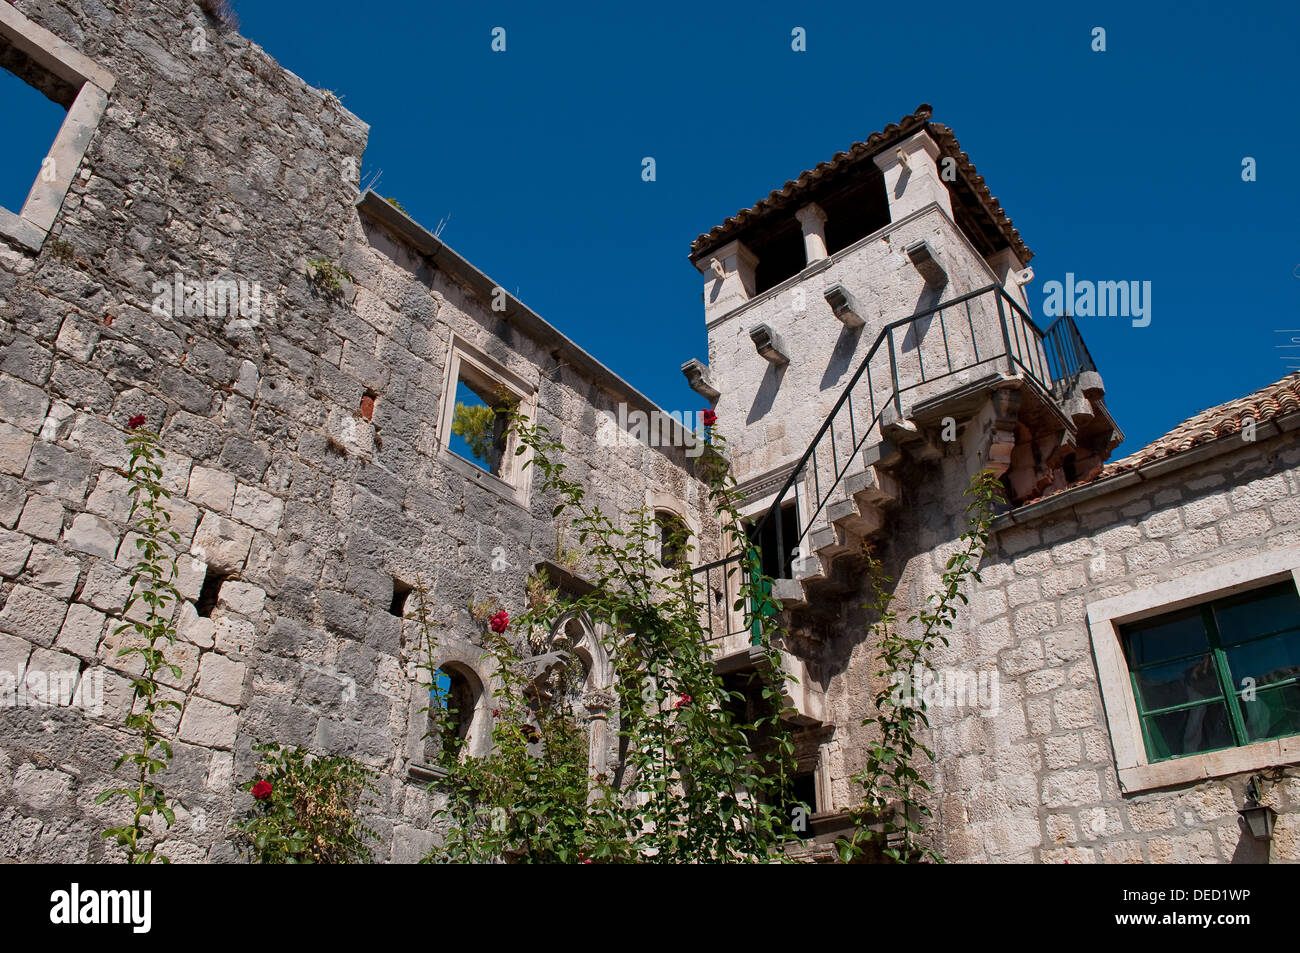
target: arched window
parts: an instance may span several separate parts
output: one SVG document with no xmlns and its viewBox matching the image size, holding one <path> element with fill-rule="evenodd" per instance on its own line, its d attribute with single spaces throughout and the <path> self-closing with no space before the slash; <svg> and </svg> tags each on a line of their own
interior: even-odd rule
<svg viewBox="0 0 1300 953">
<path fill-rule="evenodd" d="M 447 663 L 438 669 L 433 684 L 430 689 L 428 731 L 425 743 L 425 759 L 430 765 L 452 758 L 462 759 L 469 752 L 474 741 L 475 719 L 482 691 L 481 684 L 473 673 L 455 663 Z"/>
<path fill-rule="evenodd" d="M 689 564 L 689 546 L 690 532 L 685 522 L 678 514 L 666 509 L 656 509 L 655 519 L 659 532 L 659 561 L 666 568 L 672 570 L 679 569 Z"/>
</svg>

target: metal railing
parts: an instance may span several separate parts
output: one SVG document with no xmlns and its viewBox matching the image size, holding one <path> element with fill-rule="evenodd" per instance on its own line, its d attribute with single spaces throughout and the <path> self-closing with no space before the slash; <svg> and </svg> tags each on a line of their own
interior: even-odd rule
<svg viewBox="0 0 1300 953">
<path fill-rule="evenodd" d="M 1044 341 L 1054 389 L 1053 394 L 1058 400 L 1062 400 L 1074 386 L 1080 374 L 1086 371 L 1096 371 L 1096 366 L 1072 317 L 1067 314 L 1056 319 L 1044 334 Z"/>
<path fill-rule="evenodd" d="M 880 441 L 882 419 L 891 406 L 900 421 L 903 416 L 903 395 L 934 382 L 1003 362 L 1007 374 L 1021 372 L 1054 396 L 1053 382 L 1062 369 L 1092 364 L 1071 321 L 1050 343 L 1028 313 L 995 283 L 884 326 L 766 512 L 753 527 L 751 539 L 758 540 L 773 522 L 779 578 L 790 578 L 790 552 L 803 553 L 809 533 L 816 528 L 835 491 L 873 435 Z M 745 630 L 716 631 L 715 618 L 730 619 L 746 569 L 738 553 L 696 568 L 693 573 L 702 583 L 710 642 Z M 785 541 L 780 514 L 783 506 L 792 499 L 800 516 L 797 539 Z"/>
</svg>

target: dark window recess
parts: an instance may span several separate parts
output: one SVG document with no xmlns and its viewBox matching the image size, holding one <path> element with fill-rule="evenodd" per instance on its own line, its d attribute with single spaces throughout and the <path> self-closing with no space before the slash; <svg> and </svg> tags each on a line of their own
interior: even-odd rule
<svg viewBox="0 0 1300 953">
<path fill-rule="evenodd" d="M 397 579 L 393 579 L 393 594 L 389 609 L 390 614 L 400 617 L 405 617 L 407 601 L 412 589 Z"/>
<path fill-rule="evenodd" d="M 806 821 L 817 812 L 815 773 L 809 772 L 795 775 L 792 782 L 792 799 L 791 810 L 787 813 L 793 818 L 795 808 L 803 807 L 805 812 L 804 823 L 801 830 L 800 825 L 796 825 L 795 830 L 796 835 L 802 839 L 808 839 L 813 836 L 812 825 Z"/>
<path fill-rule="evenodd" d="M 797 220 L 791 218 L 789 222 L 767 236 L 755 238 L 751 249 L 758 259 L 755 274 L 755 294 L 761 294 L 802 271 L 807 263 L 802 230 Z"/>
<path fill-rule="evenodd" d="M 773 517 L 756 537 L 756 523 L 762 520 L 762 515 L 756 517 L 755 522 L 748 527 L 747 534 L 751 542 L 757 543 L 761 556 L 761 566 L 763 574 L 771 578 L 790 578 L 791 565 L 795 554 L 797 537 L 799 532 L 797 513 L 794 501 L 789 501 L 782 506 L 780 513 L 781 547 L 784 551 L 783 560 L 779 555 L 777 536 L 777 519 Z"/>
<path fill-rule="evenodd" d="M 1073 482 L 1078 479 L 1076 459 L 1074 454 L 1070 454 L 1064 460 L 1062 465 L 1064 477 L 1067 482 Z"/>
<path fill-rule="evenodd" d="M 864 181 L 831 194 L 818 202 L 826 214 L 826 237 L 828 253 L 832 255 L 886 226 L 890 221 L 887 191 L 882 173 L 877 168 L 868 170 Z"/>
<path fill-rule="evenodd" d="M 426 737 L 426 760 L 432 765 L 443 759 L 457 759 L 467 744 L 477 696 L 476 687 L 465 674 L 455 668 L 443 667 L 437 671 L 430 695 L 429 731 Z"/>
<path fill-rule="evenodd" d="M 198 617 L 210 617 L 218 602 L 221 587 L 227 577 L 222 574 L 209 569 L 206 574 L 195 607 Z"/>
<path fill-rule="evenodd" d="M 687 557 L 688 530 L 680 517 L 670 511 L 661 510 L 656 512 L 655 517 L 659 529 L 660 547 L 660 562 L 667 569 L 677 569 Z"/>
</svg>

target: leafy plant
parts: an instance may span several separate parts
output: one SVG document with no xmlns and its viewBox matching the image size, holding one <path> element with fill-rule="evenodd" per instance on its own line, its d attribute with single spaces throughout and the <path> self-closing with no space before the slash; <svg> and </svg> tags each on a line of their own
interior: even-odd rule
<svg viewBox="0 0 1300 953">
<path fill-rule="evenodd" d="M 589 777 L 587 740 L 568 700 L 579 671 L 562 648 L 532 660 L 521 657 L 516 641 L 500 631 L 487 635 L 488 657 L 496 663 L 503 688 L 494 696 L 493 749 L 489 757 L 461 760 L 439 786 L 449 797 L 439 816 L 451 825 L 446 838 L 429 859 L 444 862 L 618 862 L 766 861 L 779 858 L 793 831 L 786 812 L 794 749 L 783 722 L 782 672 L 772 643 L 776 617 L 762 577 L 746 573 L 736 607 L 756 629 L 757 696 L 749 699 L 726 686 L 716 672 L 702 626 L 698 587 L 685 559 L 668 575 L 655 555 L 659 529 L 652 511 L 639 510 L 622 529 L 586 500 L 584 486 L 566 477 L 562 446 L 546 430 L 517 415 L 511 420 L 519 439 L 518 454 L 531 451 L 542 493 L 555 499 L 553 519 L 567 511 L 592 562 L 594 591 L 575 600 L 534 605 L 514 620 L 519 644 L 544 645 L 562 613 L 581 612 L 603 636 L 614 670 L 621 735 L 627 752 L 618 787 L 606 776 Z M 702 464 L 712 500 L 732 538 L 744 540 L 732 478 L 717 451 Z M 746 550 L 745 563 L 757 566 L 758 552 Z"/>
<path fill-rule="evenodd" d="M 527 604 L 530 609 L 538 609 L 549 605 L 559 598 L 559 590 L 549 584 L 549 579 L 543 572 L 534 571 L 526 578 L 525 589 Z"/>
<path fill-rule="evenodd" d="M 377 792 L 374 772 L 352 759 L 340 756 L 314 756 L 302 747 L 290 748 L 274 744 L 258 744 L 252 749 L 265 755 L 255 777 L 240 787 L 255 799 L 243 819 L 235 823 L 236 838 L 252 862 L 271 864 L 342 864 L 371 862 L 369 842 L 378 836 L 357 817 L 360 808 L 373 804 L 365 796 Z"/>
<path fill-rule="evenodd" d="M 139 749 L 122 755 L 115 764 L 116 771 L 128 762 L 135 767 L 135 784 L 102 792 L 96 799 L 97 805 L 119 797 L 128 800 L 132 809 L 131 823 L 105 830 L 102 837 L 113 839 L 126 850 L 130 863 L 168 862 L 157 854 L 150 836 L 149 823 L 157 815 L 169 829 L 176 819 L 161 785 L 153 779 L 169 765 L 173 752 L 156 721 L 158 714 L 169 707 L 181 710 L 178 700 L 160 698 L 159 672 L 166 670 L 179 679 L 182 669 L 166 661 L 163 645 L 174 645 L 176 631 L 171 621 L 173 604 L 181 600 L 176 585 L 176 556 L 167 548 L 180 542 L 180 535 L 171 528 L 171 517 L 162 502 L 170 496 L 161 484 L 164 451 L 158 446 L 157 433 L 143 428 L 146 419 L 140 414 L 129 419 L 126 442 L 130 452 L 127 476 L 132 503 L 129 518 L 138 534 L 135 543 L 138 557 L 130 576 L 132 591 L 123 608 L 124 622 L 115 629 L 115 634 L 131 633 L 137 643 L 119 650 L 118 657 L 139 656 L 143 671 L 132 680 L 132 709 L 125 719 L 125 727 L 138 735 Z M 144 606 L 143 617 L 130 622 L 131 611 L 138 605 Z"/>
<path fill-rule="evenodd" d="M 452 432 L 466 441 L 471 453 L 476 457 L 490 464 L 494 469 L 499 462 L 500 452 L 499 439 L 496 432 L 496 426 L 498 411 L 485 404 L 472 405 L 457 400 L 453 410 Z"/>
<path fill-rule="evenodd" d="M 76 255 L 75 248 L 72 243 L 62 239 L 52 239 L 46 243 L 46 247 L 52 256 L 58 260 L 65 263 L 70 263 L 74 261 Z"/>
<path fill-rule="evenodd" d="M 484 600 L 471 599 L 468 606 L 468 610 L 471 618 L 478 622 L 483 622 L 488 620 L 496 611 L 496 602 L 491 599 L 482 599 Z"/>
<path fill-rule="evenodd" d="M 582 551 L 576 548 L 572 549 L 568 548 L 564 529 L 557 524 L 556 528 L 555 557 L 556 563 L 570 572 L 574 572 L 580 564 L 582 559 Z"/>
<path fill-rule="evenodd" d="M 344 279 L 350 282 L 355 282 L 354 277 L 344 268 L 323 257 L 317 257 L 306 260 L 310 270 L 309 278 L 321 291 L 333 295 L 338 294 L 342 289 L 342 283 Z"/>
<path fill-rule="evenodd" d="M 922 773 L 921 761 L 933 763 L 933 752 L 921 741 L 920 732 L 930 726 L 923 697 L 902 698 L 896 690 L 898 672 L 907 678 L 920 667 L 928 667 L 928 658 L 940 642 L 946 647 L 959 607 L 969 602 L 961 588 L 969 578 L 979 583 L 978 565 L 984 553 L 996 504 L 1002 500 L 1002 486 L 991 470 L 976 472 L 966 493 L 972 498 L 967 507 L 968 527 L 959 539 L 959 548 L 947 561 L 938 590 L 928 596 L 925 607 L 907 619 L 907 626 L 898 626 L 893 606 L 892 579 L 883 574 L 881 562 L 871 553 L 866 553 L 872 596 L 866 607 L 877 617 L 869 632 L 878 643 L 879 677 L 886 682 L 874 697 L 874 714 L 862 723 L 876 729 L 863 770 L 852 778 L 864 788 L 864 802 L 853 814 L 855 825 L 852 837 L 839 841 L 842 860 L 862 858 L 869 845 L 894 862 L 944 859 L 931 847 L 921 847 L 922 821 L 933 814 L 923 797 L 932 789 Z"/>
</svg>

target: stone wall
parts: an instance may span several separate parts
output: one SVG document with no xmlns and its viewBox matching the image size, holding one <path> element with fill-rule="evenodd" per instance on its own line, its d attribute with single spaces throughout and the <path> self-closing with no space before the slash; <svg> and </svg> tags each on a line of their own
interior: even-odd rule
<svg viewBox="0 0 1300 953">
<path fill-rule="evenodd" d="M 997 531 L 980 569 L 983 582 L 969 584 L 970 606 L 961 608 L 950 646 L 932 656 L 934 669 L 997 676 L 996 713 L 986 715 L 969 703 L 932 707 L 934 845 L 950 860 L 972 862 L 1261 862 L 1270 854 L 1243 831 L 1238 817 L 1248 778 L 1259 771 L 1231 748 L 1206 762 L 1206 777 L 1122 790 L 1086 613 L 1090 604 L 1212 571 L 1234 583 L 1231 567 L 1258 555 L 1263 566 L 1290 566 L 1300 539 L 1300 448 L 1286 435 L 1237 445 L 1227 454 L 1096 496 L 1027 524 Z M 902 482 L 910 489 L 884 552 L 887 573 L 898 578 L 896 608 L 904 619 L 934 590 L 963 525 L 960 498 L 977 455 L 970 434 L 941 461 L 908 474 Z M 873 688 L 873 654 L 863 635 L 871 619 L 851 608 L 844 623 L 828 633 L 824 653 L 828 708 L 836 713 L 837 733 L 828 748 L 836 810 L 854 805 L 861 794 L 846 779 L 861 767 L 867 731 L 856 726 L 866 716 Z M 1278 813 L 1271 862 L 1300 862 L 1300 778 L 1264 786 L 1265 799 Z M 1283 755 L 1271 764 L 1297 760 L 1294 739 L 1282 739 Z M 849 607 L 866 601 L 866 589 L 845 600 Z"/>
<path fill-rule="evenodd" d="M 14 7 L 114 73 L 116 87 L 52 233 L 65 255 L 0 248 L 0 671 L 75 671 L 81 680 L 103 677 L 105 708 L 99 716 L 73 707 L 14 707 L 0 714 L 0 853 L 25 860 L 81 861 L 113 858 L 98 832 L 121 819 L 122 807 L 93 804 L 131 740 L 122 729 L 132 668 L 116 656 L 134 539 L 129 530 L 123 425 L 135 413 L 161 432 L 173 519 L 182 536 L 180 639 L 167 655 L 183 672 L 164 681 L 184 710 L 168 722 L 176 749 L 165 787 L 183 805 L 163 851 L 177 861 L 232 860 L 227 823 L 248 801 L 235 787 L 252 773 L 255 741 L 274 741 L 357 757 L 385 773 L 377 813 L 369 822 L 382 836 L 378 859 L 417 860 L 432 841 L 432 799 L 408 773 L 420 699 L 418 639 L 389 611 L 395 583 L 430 587 L 443 656 L 476 662 L 481 626 L 467 612 L 471 599 L 522 609 L 526 573 L 556 550 L 551 498 L 532 491 L 523 506 L 446 463 L 439 431 L 453 334 L 531 388 L 536 418 L 566 442 L 570 474 L 589 483 L 591 499 L 621 520 L 655 494 L 681 500 L 708 546 L 717 527 L 692 509 L 701 492 L 683 449 L 597 445 L 596 416 L 642 399 L 616 380 L 586 373 L 567 339 L 516 325 L 517 308 L 498 313 L 465 276 L 438 267 L 384 225 L 358 214 L 357 181 L 368 128 L 331 95 L 311 88 L 185 0 L 144 3 L 20 0 Z M 236 315 L 170 308 L 176 274 L 188 282 L 224 277 L 256 286 L 260 308 Z M 199 615 L 194 603 L 209 572 L 227 577 L 211 615 Z M 351 275 L 335 292 L 310 279 L 322 258 Z"/>
</svg>

